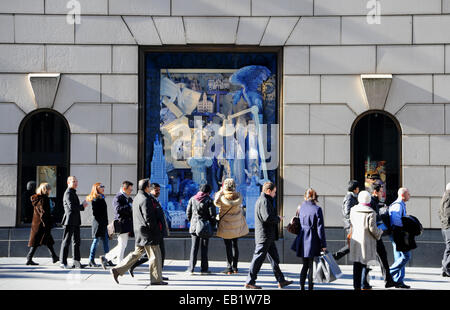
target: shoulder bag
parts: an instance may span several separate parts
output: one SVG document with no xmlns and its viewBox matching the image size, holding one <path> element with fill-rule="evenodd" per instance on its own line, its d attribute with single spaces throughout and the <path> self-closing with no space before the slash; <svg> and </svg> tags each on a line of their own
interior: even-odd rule
<svg viewBox="0 0 450 310">
<path fill-rule="evenodd" d="M 301 226 L 299 218 L 299 213 L 301 205 L 297 209 L 295 216 L 293 217 L 289 223 L 286 228 L 288 232 L 289 232 L 296 235 L 300 234 Z"/>
<path fill-rule="evenodd" d="M 111 240 L 117 238 L 117 236 L 121 234 L 121 228 L 120 221 L 118 220 L 114 220 L 109 224 L 107 226 L 107 230 L 109 239 Z"/>
</svg>

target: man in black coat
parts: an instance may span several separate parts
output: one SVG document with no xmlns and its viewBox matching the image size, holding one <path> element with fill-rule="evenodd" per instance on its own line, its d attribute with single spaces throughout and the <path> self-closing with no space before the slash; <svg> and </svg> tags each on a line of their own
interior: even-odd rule
<svg viewBox="0 0 450 310">
<path fill-rule="evenodd" d="M 157 210 L 153 207 L 150 194 L 150 184 L 149 179 L 144 179 L 139 181 L 138 186 L 138 192 L 133 202 L 133 222 L 135 238 L 136 243 L 134 252 L 130 253 L 120 264 L 110 270 L 114 280 L 118 283 L 118 276 L 122 276 L 126 272 L 137 262 L 145 251 L 149 257 L 150 285 L 167 285 L 168 283 L 163 281 L 162 276 L 162 266 L 161 253 L 159 245 L 161 240 L 161 230 L 158 218 Z"/>
<path fill-rule="evenodd" d="M 385 287 L 387 288 L 396 286 L 396 284 L 393 280 L 389 270 L 389 265 L 387 257 L 387 254 L 382 238 L 377 241 L 377 257 L 380 264 L 381 270 L 383 275 L 385 279 Z M 370 206 L 376 213 L 376 221 L 378 226 L 383 223 L 379 214 L 380 205 L 381 206 L 385 205 L 379 202 L 383 194 L 383 188 L 380 183 L 375 181 L 371 186 L 371 199 Z M 367 279 L 369 275 L 370 268 L 365 268 L 364 273 L 364 282 L 368 285 Z"/>
<path fill-rule="evenodd" d="M 348 184 L 348 191 L 343 201 L 342 209 L 344 225 L 345 236 L 349 235 L 350 229 L 350 212 L 352 207 L 358 204 L 358 194 L 360 190 L 360 186 L 358 180 L 351 180 Z M 343 247 L 333 254 L 334 260 L 338 260 L 349 253 L 349 247 L 346 241 L 344 247 Z"/>
<path fill-rule="evenodd" d="M 285 280 L 284 276 L 279 266 L 280 261 L 275 242 L 278 238 L 278 225 L 282 218 L 277 215 L 274 206 L 274 198 L 276 194 L 276 185 L 270 181 L 263 184 L 262 192 L 255 205 L 255 249 L 252 261 L 250 266 L 245 288 L 250 289 L 261 289 L 261 286 L 255 286 L 257 275 L 267 255 L 272 267 L 275 276 L 278 282 L 278 287 L 281 288 L 286 287 L 294 282 Z"/>
<path fill-rule="evenodd" d="M 161 206 L 158 200 L 160 193 L 160 185 L 157 183 L 151 183 L 150 186 L 149 198 L 154 209 L 156 209 L 157 213 L 158 224 L 161 230 L 161 239 L 159 244 L 161 252 L 162 262 L 162 268 L 164 268 L 165 252 L 164 237 L 168 237 L 168 227 L 164 213 L 164 211 Z M 147 262 L 149 258 L 145 252 L 144 254 L 129 270 L 131 276 L 134 277 L 134 269 L 139 266 Z M 167 280 L 169 279 L 163 276 L 163 280 Z"/>
<path fill-rule="evenodd" d="M 63 199 L 64 210 L 65 212 L 62 221 L 64 228 L 63 236 L 60 253 L 61 263 L 60 267 L 68 270 L 67 261 L 69 246 L 72 239 L 73 266 L 70 268 L 84 268 L 84 265 L 81 265 L 80 261 L 81 257 L 80 252 L 80 230 L 81 220 L 80 211 L 84 211 L 85 207 L 89 205 L 85 200 L 81 205 L 77 195 L 76 190 L 78 186 L 78 179 L 74 176 L 69 176 L 67 180 L 68 187 L 64 194 Z"/>
</svg>

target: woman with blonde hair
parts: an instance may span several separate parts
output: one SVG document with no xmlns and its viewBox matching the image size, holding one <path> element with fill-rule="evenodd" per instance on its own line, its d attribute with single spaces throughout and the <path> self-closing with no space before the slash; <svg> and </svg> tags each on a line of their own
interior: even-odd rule
<svg viewBox="0 0 450 310">
<path fill-rule="evenodd" d="M 222 188 L 215 196 L 214 203 L 219 209 L 219 220 L 217 232 L 217 236 L 223 238 L 226 247 L 227 259 L 227 269 L 222 272 L 227 274 L 238 273 L 238 268 L 237 268 L 239 256 L 238 243 L 238 238 L 247 235 L 249 231 L 243 211 L 241 207 L 242 203 L 242 196 L 236 190 L 236 186 L 235 181 L 231 178 L 226 178 L 223 183 Z"/>
<path fill-rule="evenodd" d="M 49 195 L 51 191 L 51 186 L 47 183 L 41 183 L 36 192 L 31 198 L 32 205 L 34 210 L 29 240 L 28 245 L 30 250 L 27 256 L 27 260 L 26 265 L 39 265 L 35 262 L 32 259 L 38 247 L 45 244 L 47 246 L 52 257 L 53 263 L 56 263 L 59 259 L 53 248 L 54 240 L 51 234 L 52 222 L 50 207 L 50 200 Z"/>
<path fill-rule="evenodd" d="M 109 252 L 109 239 L 107 231 L 108 220 L 107 209 L 107 205 L 105 200 L 104 191 L 105 187 L 102 183 L 98 182 L 92 185 L 91 193 L 86 197 L 86 201 L 91 202 L 92 206 L 93 216 L 92 229 L 92 233 L 93 241 L 90 250 L 89 263 L 89 267 L 101 267 L 95 263 L 95 255 L 99 240 L 101 239 L 103 243 L 103 247 L 105 254 Z"/>
<path fill-rule="evenodd" d="M 314 257 L 319 257 L 321 251 L 326 252 L 326 242 L 324 226 L 324 221 L 322 209 L 317 204 L 318 200 L 318 196 L 315 190 L 309 187 L 304 194 L 304 200 L 297 210 L 301 228 L 295 240 L 292 245 L 291 249 L 295 251 L 297 256 L 302 258 L 303 262 L 303 266 L 300 275 L 300 284 L 301 290 L 305 289 L 306 278 L 308 278 L 308 290 L 313 290 L 313 267 Z"/>
</svg>

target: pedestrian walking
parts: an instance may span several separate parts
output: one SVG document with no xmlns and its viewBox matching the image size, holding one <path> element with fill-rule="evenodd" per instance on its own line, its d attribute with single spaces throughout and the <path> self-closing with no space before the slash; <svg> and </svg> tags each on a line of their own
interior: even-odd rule
<svg viewBox="0 0 450 310">
<path fill-rule="evenodd" d="M 27 258 L 26 265 L 40 265 L 32 260 L 32 259 L 38 247 L 42 245 L 46 245 L 52 258 L 53 263 L 55 263 L 60 259 L 55 252 L 53 246 L 55 242 L 51 234 L 51 230 L 53 226 L 53 223 L 50 212 L 50 200 L 49 196 L 51 191 L 51 186 L 47 183 L 41 183 L 35 194 L 30 197 L 30 200 L 34 209 L 30 234 L 28 245 L 30 248 Z"/>
<path fill-rule="evenodd" d="M 355 290 L 361 290 L 363 269 L 368 265 L 376 263 L 377 256 L 376 247 L 376 241 L 380 239 L 383 231 L 376 226 L 376 213 L 370 206 L 371 196 L 369 192 L 365 191 L 361 191 L 358 196 L 358 200 L 359 204 L 351 208 L 350 215 L 350 247 L 349 258 L 353 263 L 353 286 Z"/>
<path fill-rule="evenodd" d="M 300 286 L 301 290 L 305 289 L 306 278 L 308 277 L 308 290 L 313 290 L 313 268 L 314 258 L 320 256 L 320 251 L 325 252 L 327 247 L 325 234 L 323 214 L 322 209 L 317 204 L 318 200 L 318 196 L 315 190 L 309 187 L 304 194 L 304 202 L 299 206 L 297 211 L 301 228 L 291 247 L 296 253 L 297 257 L 301 257 L 303 261 L 303 266 L 300 275 Z"/>
<path fill-rule="evenodd" d="M 211 185 L 205 184 L 200 186 L 198 193 L 190 199 L 188 205 L 186 213 L 190 223 L 191 245 L 190 260 L 188 272 L 194 273 L 199 247 L 201 248 L 201 274 L 210 274 L 208 263 L 208 248 L 209 238 L 199 237 L 196 230 L 198 221 L 208 221 L 212 229 L 216 224 L 216 208 L 210 196 L 211 190 Z"/>
<path fill-rule="evenodd" d="M 115 196 L 113 200 L 114 214 L 114 220 L 119 220 L 120 232 L 118 236 L 118 242 L 116 246 L 105 255 L 100 257 L 100 263 L 105 270 L 107 265 L 112 265 L 112 263 L 115 259 L 116 264 L 123 260 L 125 251 L 129 238 L 133 233 L 133 222 L 132 205 L 133 199 L 130 197 L 133 190 L 133 183 L 129 181 L 124 181 L 119 192 Z"/>
<path fill-rule="evenodd" d="M 223 238 L 225 244 L 227 261 L 227 268 L 221 272 L 229 275 L 238 273 L 238 263 L 239 257 L 238 238 L 247 235 L 249 232 L 248 226 L 241 206 L 242 204 L 242 195 L 236 191 L 236 185 L 234 179 L 228 178 L 223 181 L 222 189 L 215 194 L 214 205 L 219 208 L 219 219 L 217 232 L 217 236 Z"/>
<path fill-rule="evenodd" d="M 450 277 L 450 183 L 447 183 L 446 190 L 442 198 L 439 211 L 439 217 L 441 224 L 442 229 L 442 233 L 445 243 L 446 247 L 443 255 L 442 264 L 442 277 Z"/>
<path fill-rule="evenodd" d="M 393 247 L 394 259 L 394 263 L 390 267 L 390 273 L 393 279 L 396 283 L 395 287 L 408 289 L 411 286 L 404 284 L 405 268 L 411 257 L 410 248 L 404 244 L 405 237 L 403 229 L 402 217 L 407 217 L 406 207 L 406 203 L 410 198 L 410 194 L 408 188 L 400 188 L 398 191 L 398 198 L 389 207 L 390 222 L 392 229 L 392 234 L 390 237 Z"/>
<path fill-rule="evenodd" d="M 159 242 L 159 246 L 161 253 L 161 260 L 162 268 L 164 268 L 165 252 L 164 237 L 168 236 L 168 227 L 164 213 L 164 212 L 157 198 L 160 196 L 160 185 L 157 183 L 150 183 L 150 189 L 149 196 L 152 207 L 156 210 L 158 226 L 161 232 L 161 239 Z M 144 254 L 129 270 L 131 276 L 134 277 L 134 269 L 139 266 L 145 263 L 149 260 L 148 256 L 145 252 Z M 165 281 L 169 279 L 166 276 L 161 278 Z"/>
<path fill-rule="evenodd" d="M 98 244 L 101 239 L 103 245 L 103 249 L 105 254 L 109 252 L 109 238 L 107 230 L 108 221 L 107 206 L 104 195 L 105 187 L 102 183 L 98 182 L 92 186 L 91 193 L 87 196 L 86 201 L 91 202 L 93 215 L 92 228 L 92 235 L 93 241 L 90 250 L 89 263 L 89 267 L 100 267 L 95 262 L 95 255 Z"/>
<path fill-rule="evenodd" d="M 382 238 L 376 241 L 377 258 L 381 268 L 385 283 L 385 288 L 395 287 L 396 283 L 393 280 L 391 275 L 389 271 L 389 265 L 386 250 Z M 384 226 L 383 222 L 379 213 L 379 208 L 385 205 L 379 201 L 384 196 L 383 189 L 382 185 L 378 182 L 375 181 L 371 186 L 371 196 L 370 207 L 375 211 L 376 215 L 376 219 L 377 227 L 381 228 Z M 370 284 L 368 282 L 370 268 L 366 268 L 363 272 L 363 287 L 369 288 Z"/>
<path fill-rule="evenodd" d="M 118 278 L 130 269 L 138 260 L 145 251 L 149 258 L 150 285 L 167 285 L 168 283 L 163 281 L 162 276 L 162 267 L 161 252 L 159 246 L 161 239 L 162 232 L 160 224 L 158 220 L 158 214 L 157 209 L 153 206 L 152 199 L 150 195 L 150 183 L 149 179 L 141 179 L 138 184 L 138 192 L 133 203 L 133 222 L 135 237 L 135 250 L 126 256 L 124 260 L 115 267 L 111 268 L 110 272 L 117 283 L 119 283 Z"/>
<path fill-rule="evenodd" d="M 34 181 L 30 181 L 28 182 L 27 183 L 26 189 L 27 190 L 22 193 L 21 202 L 22 207 L 21 209 L 22 219 L 23 223 L 31 223 L 34 215 L 34 208 L 31 201 L 31 196 L 35 195 L 36 193 L 36 182 Z"/>
<path fill-rule="evenodd" d="M 351 208 L 358 204 L 358 194 L 360 191 L 360 186 L 358 180 L 351 180 L 348 184 L 348 191 L 343 201 L 342 210 L 344 224 L 344 228 L 345 236 L 349 235 L 350 227 L 350 214 Z M 347 242 L 343 247 L 333 254 L 333 256 L 336 261 L 343 257 L 349 253 L 349 248 Z"/>
<path fill-rule="evenodd" d="M 280 261 L 275 242 L 278 238 L 278 226 L 282 218 L 277 215 L 276 209 L 274 206 L 274 198 L 276 194 L 276 185 L 270 181 L 263 184 L 262 191 L 255 205 L 255 249 L 246 282 L 244 287 L 248 289 L 261 289 L 261 287 L 256 285 L 257 275 L 267 255 L 272 267 L 273 272 L 278 283 L 278 288 L 283 288 L 293 283 L 293 281 L 286 280 L 279 266 Z"/>
<path fill-rule="evenodd" d="M 69 176 L 67 181 L 68 187 L 65 192 L 63 198 L 64 211 L 65 211 L 62 221 L 64 228 L 63 236 L 60 253 L 61 263 L 60 268 L 68 269 L 67 261 L 69 246 L 72 241 L 73 266 L 70 268 L 84 268 L 80 261 L 81 260 L 80 247 L 81 240 L 80 235 L 80 230 L 81 220 L 80 211 L 84 211 L 88 204 L 85 200 L 81 205 L 77 195 L 76 190 L 78 186 L 78 179 L 74 176 Z"/>
</svg>

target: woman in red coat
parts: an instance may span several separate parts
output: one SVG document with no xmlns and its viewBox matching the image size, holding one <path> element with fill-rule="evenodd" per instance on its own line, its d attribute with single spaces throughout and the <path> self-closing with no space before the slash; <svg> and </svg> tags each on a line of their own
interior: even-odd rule
<svg viewBox="0 0 450 310">
<path fill-rule="evenodd" d="M 52 222 L 50 211 L 50 201 L 49 196 L 51 189 L 50 185 L 47 183 L 42 183 L 36 191 L 36 194 L 31 197 L 31 199 L 34 210 L 28 246 L 31 248 L 27 256 L 27 260 L 26 265 L 38 265 L 38 263 L 31 261 L 37 249 L 41 245 L 46 245 L 48 248 L 52 257 L 53 263 L 56 263 L 59 259 L 53 248 L 54 240 L 51 234 Z"/>
</svg>

